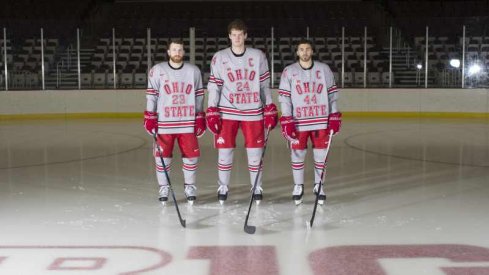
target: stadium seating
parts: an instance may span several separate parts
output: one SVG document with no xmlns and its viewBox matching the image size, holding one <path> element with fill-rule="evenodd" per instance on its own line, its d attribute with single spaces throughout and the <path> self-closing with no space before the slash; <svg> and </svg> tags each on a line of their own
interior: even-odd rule
<svg viewBox="0 0 489 275">
<path fill-rule="evenodd" d="M 249 28 L 247 45 L 263 50 L 269 59 L 270 67 L 274 73 L 274 84 L 278 85 L 279 76 L 284 67 L 296 61 L 295 48 L 297 41 L 308 34 L 315 45 L 315 59 L 328 63 L 340 84 L 342 78 L 345 87 L 363 87 L 364 83 L 369 87 L 385 87 L 389 80 L 389 58 L 387 30 L 384 22 L 393 22 L 395 30 L 392 68 L 394 85 L 399 85 L 417 73 L 413 64 L 425 58 L 425 26 L 429 25 L 429 71 L 433 84 L 439 73 L 447 70 L 449 59 L 461 57 L 461 23 L 467 24 L 466 61 L 482 63 L 485 67 L 489 61 L 489 38 L 484 28 L 488 20 L 468 18 L 474 14 L 483 16 L 489 5 L 483 1 L 470 0 L 470 6 L 462 1 L 383 1 L 379 4 L 374 1 L 351 1 L 347 6 L 338 1 L 306 1 L 298 5 L 294 2 L 264 1 L 248 5 L 233 1 L 223 2 L 194 2 L 190 5 L 176 1 L 168 1 L 162 6 L 160 2 L 110 1 L 93 1 L 85 0 L 68 3 L 60 0 L 52 1 L 50 6 L 27 0 L 20 0 L 0 11 L 0 20 L 7 29 L 7 62 L 12 88 L 40 88 L 40 69 L 44 65 L 48 87 L 58 78 L 63 80 L 77 78 L 77 64 L 75 28 L 82 25 L 81 66 L 82 86 L 89 88 L 113 88 L 113 71 L 115 66 L 118 88 L 140 88 L 145 86 L 148 66 L 167 60 L 166 45 L 173 38 L 183 39 L 187 53 L 186 61 L 190 60 L 189 27 L 196 27 L 195 63 L 202 71 L 206 83 L 208 78 L 210 62 L 215 52 L 229 46 L 225 25 L 234 18 L 245 18 Z M 3 36 L 0 40 L 0 58 L 4 61 Z M 41 25 L 44 31 L 43 49 L 39 38 Z M 364 42 L 364 26 L 368 26 L 368 36 Z M 149 27 L 151 31 L 150 43 L 146 35 Z M 345 31 L 345 39 L 341 40 L 342 26 Z M 13 13 L 19 9 L 26 10 L 23 14 Z M 69 15 L 63 11 L 66 6 L 70 9 Z M 272 44 L 271 31 L 273 26 L 274 39 Z M 112 42 L 113 29 L 117 37 Z M 365 79 L 364 64 L 365 60 L 367 70 Z M 429 11 L 436 11 L 435 17 Z M 72 85 L 77 88 L 77 80 Z"/>
</svg>

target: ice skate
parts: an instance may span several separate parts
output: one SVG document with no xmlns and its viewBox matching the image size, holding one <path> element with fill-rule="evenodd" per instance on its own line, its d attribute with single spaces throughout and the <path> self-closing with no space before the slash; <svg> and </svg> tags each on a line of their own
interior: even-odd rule
<svg viewBox="0 0 489 275">
<path fill-rule="evenodd" d="M 189 205 L 193 205 L 193 204 L 196 199 L 196 186 L 193 184 L 184 184 L 184 192 L 187 199 Z"/>
<path fill-rule="evenodd" d="M 257 205 L 259 205 L 261 201 L 263 198 L 263 188 L 262 190 L 261 186 L 256 186 L 255 191 L 253 195 L 253 199 L 254 199 Z"/>
<path fill-rule="evenodd" d="M 227 199 L 228 193 L 228 189 L 227 185 L 220 185 L 217 192 L 218 192 L 218 199 L 221 205 L 225 204 L 224 203 Z"/>
<path fill-rule="evenodd" d="M 302 184 L 295 184 L 294 187 L 292 195 L 292 199 L 294 200 L 296 206 L 302 203 L 302 199 L 304 192 L 304 185 Z"/>
<path fill-rule="evenodd" d="M 160 186 L 159 191 L 159 200 L 163 206 L 167 204 L 166 203 L 168 200 L 169 189 L 170 189 L 168 185 L 162 185 L 164 186 Z"/>
<path fill-rule="evenodd" d="M 318 202 L 321 205 L 323 205 L 326 199 L 326 196 L 324 190 L 324 186 L 322 183 L 321 187 L 321 191 L 319 195 Z M 318 187 L 319 189 L 319 184 L 315 184 L 313 190 L 315 195 L 317 195 Z"/>
</svg>

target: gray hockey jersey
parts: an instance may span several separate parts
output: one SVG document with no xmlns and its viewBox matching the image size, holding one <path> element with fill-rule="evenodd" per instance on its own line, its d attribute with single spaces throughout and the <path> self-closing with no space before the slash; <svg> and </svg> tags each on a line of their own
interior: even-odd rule
<svg viewBox="0 0 489 275">
<path fill-rule="evenodd" d="M 182 67 L 176 69 L 170 66 L 168 62 L 164 62 L 154 65 L 148 75 L 148 85 L 146 94 L 147 104 L 146 111 L 158 112 L 158 133 L 163 134 L 186 133 L 194 133 L 195 119 L 196 114 L 203 111 L 203 106 L 204 92 L 200 70 L 196 66 L 189 63 L 184 63 Z"/>
<path fill-rule="evenodd" d="M 314 62 L 311 68 L 305 69 L 300 66 L 299 61 L 286 67 L 282 73 L 279 88 L 279 100 L 283 116 L 293 116 L 296 123 L 297 130 L 304 131 L 326 129 L 328 125 L 328 114 L 338 112 L 336 101 L 338 97 L 338 90 L 334 80 L 334 76 L 328 65 L 320 62 Z"/>
<path fill-rule="evenodd" d="M 222 119 L 227 119 L 243 121 L 254 121 L 263 119 L 263 106 L 273 103 L 269 86 L 270 80 L 270 75 L 268 67 L 268 62 L 264 53 L 260 50 L 248 47 L 242 55 L 235 55 L 229 47 L 214 54 L 211 64 L 211 72 L 207 88 L 208 92 L 208 107 L 219 107 Z"/>
</svg>

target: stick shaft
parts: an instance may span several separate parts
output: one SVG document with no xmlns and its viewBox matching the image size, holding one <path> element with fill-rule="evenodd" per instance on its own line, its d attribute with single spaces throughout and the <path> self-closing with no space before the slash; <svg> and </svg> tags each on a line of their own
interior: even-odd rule
<svg viewBox="0 0 489 275">
<path fill-rule="evenodd" d="M 162 154 L 162 152 L 159 147 L 157 133 L 155 132 L 153 136 L 154 137 L 155 145 L 156 146 L 159 153 L 159 156 L 162 163 L 164 173 L 168 183 L 174 203 L 178 216 L 181 225 L 185 228 L 186 226 L 186 220 L 183 219 L 179 210 L 178 204 L 176 199 L 175 194 L 170 181 L 170 178 L 167 171 L 165 162 L 164 161 Z"/>
<path fill-rule="evenodd" d="M 248 224 L 248 220 L 250 215 L 252 204 L 254 200 L 254 195 L 257 185 L 257 184 L 262 168 L 263 161 L 268 141 L 270 130 L 270 128 L 267 128 L 265 136 L 264 146 L 263 149 L 259 165 L 259 169 L 256 176 L 252 189 L 250 202 L 249 205 L 247 215 L 246 215 L 244 227 L 246 232 L 250 234 L 253 234 L 255 230 L 251 230 L 250 226 Z"/>
<path fill-rule="evenodd" d="M 312 214 L 310 221 L 310 227 L 312 227 L 314 222 L 316 212 L 318 204 L 319 198 L 320 193 L 322 189 L 323 179 L 326 167 L 326 163 L 328 158 L 329 152 L 331 145 L 332 138 L 333 134 L 333 132 L 334 131 L 330 130 L 328 144 L 326 151 L 326 157 L 324 161 L 324 165 L 321 173 L 319 185 L 315 200 L 315 202 Z"/>
</svg>

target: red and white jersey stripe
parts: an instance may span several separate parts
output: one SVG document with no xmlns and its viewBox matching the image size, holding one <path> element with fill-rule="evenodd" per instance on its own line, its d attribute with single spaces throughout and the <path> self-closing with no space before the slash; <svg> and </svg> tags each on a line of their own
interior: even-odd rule
<svg viewBox="0 0 489 275">
<path fill-rule="evenodd" d="M 280 89 L 278 91 L 279 96 L 284 96 L 289 97 L 291 96 L 291 92 L 286 90 Z"/>
<path fill-rule="evenodd" d="M 312 118 L 296 119 L 296 127 L 301 128 L 302 126 L 302 128 L 306 126 L 318 126 L 322 125 L 323 126 L 327 126 L 328 122 L 328 118 L 327 117 L 323 117 L 321 118 Z"/>
<path fill-rule="evenodd" d="M 219 86 L 221 86 L 225 83 L 224 82 L 222 79 L 219 79 L 212 75 L 210 75 L 209 82 L 210 83 L 214 83 Z"/>
<path fill-rule="evenodd" d="M 169 122 L 159 121 L 158 123 L 158 127 L 164 129 L 170 129 L 183 128 L 194 127 L 195 125 L 195 120 L 191 120 L 187 121 L 167 121 Z"/>
<path fill-rule="evenodd" d="M 149 95 L 154 96 L 158 96 L 159 94 L 158 90 L 151 88 L 149 88 L 146 90 L 146 94 Z"/>
<path fill-rule="evenodd" d="M 241 110 L 234 108 L 226 107 L 222 107 L 221 106 L 220 111 L 222 114 L 235 115 L 244 116 L 242 117 L 251 116 L 258 116 L 263 114 L 263 108 L 252 109 L 246 110 Z"/>
<path fill-rule="evenodd" d="M 204 96 L 205 91 L 204 88 L 200 88 L 200 89 L 195 90 L 195 95 L 196 97 L 203 96 Z"/>
<path fill-rule="evenodd" d="M 262 82 L 270 78 L 270 73 L 271 72 L 267 71 L 261 75 L 260 76 L 260 82 Z"/>
</svg>

